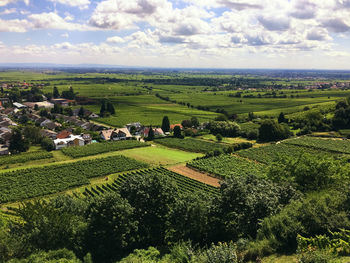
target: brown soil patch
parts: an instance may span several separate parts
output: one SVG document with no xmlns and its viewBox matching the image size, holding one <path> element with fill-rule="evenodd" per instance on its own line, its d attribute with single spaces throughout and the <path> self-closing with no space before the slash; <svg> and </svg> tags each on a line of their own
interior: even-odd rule
<svg viewBox="0 0 350 263">
<path fill-rule="evenodd" d="M 215 187 L 219 187 L 221 185 L 219 184 L 220 180 L 219 179 L 212 177 L 200 172 L 194 170 L 184 165 L 178 165 L 170 167 L 168 169 L 175 172 L 190 178 L 204 183 Z"/>
</svg>

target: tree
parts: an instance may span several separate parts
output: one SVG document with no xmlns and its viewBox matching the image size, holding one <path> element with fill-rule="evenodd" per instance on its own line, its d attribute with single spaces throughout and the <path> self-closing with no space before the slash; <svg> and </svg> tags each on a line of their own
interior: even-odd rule
<svg viewBox="0 0 350 263">
<path fill-rule="evenodd" d="M 259 226 L 260 220 L 278 211 L 281 205 L 288 203 L 295 194 L 295 190 L 288 187 L 282 187 L 273 183 L 269 180 L 251 175 L 237 177 L 230 177 L 222 182 L 220 190 L 221 194 L 214 202 L 212 213 L 209 217 L 210 220 L 211 232 L 214 241 L 221 241 L 236 240 L 242 236 L 249 236 L 253 238 L 256 236 Z"/>
<path fill-rule="evenodd" d="M 29 141 L 23 137 L 22 132 L 19 128 L 14 128 L 12 131 L 9 148 L 9 151 L 14 154 L 22 152 L 26 152 L 29 148 Z"/>
<path fill-rule="evenodd" d="M 55 86 L 53 89 L 53 98 L 59 98 L 60 96 L 59 92 L 57 87 Z"/>
<path fill-rule="evenodd" d="M 100 116 L 103 117 L 106 111 L 106 104 L 105 100 L 102 100 L 101 105 L 100 112 Z"/>
<path fill-rule="evenodd" d="M 256 118 L 253 112 L 249 112 L 248 115 L 248 117 L 249 121 L 250 121 Z"/>
<path fill-rule="evenodd" d="M 174 128 L 173 133 L 175 134 L 173 134 L 175 138 L 182 138 L 181 130 L 180 126 L 176 125 Z"/>
<path fill-rule="evenodd" d="M 184 128 L 191 128 L 193 125 L 191 121 L 192 120 L 183 120 L 181 124 Z"/>
<path fill-rule="evenodd" d="M 200 124 L 197 117 L 192 117 L 191 120 L 192 126 L 196 128 L 200 125 Z"/>
<path fill-rule="evenodd" d="M 39 110 L 39 108 L 37 104 L 34 105 L 34 110 L 37 111 Z"/>
<path fill-rule="evenodd" d="M 44 137 L 41 142 L 41 147 L 46 150 L 49 151 L 51 151 L 55 149 L 55 145 L 53 141 L 51 141 L 53 140 L 47 137 Z"/>
<path fill-rule="evenodd" d="M 178 189 L 174 181 L 167 176 L 158 174 L 151 174 L 147 175 L 136 175 L 128 177 L 125 182 L 121 185 L 120 192 L 121 197 L 125 198 L 135 210 L 134 211 L 135 219 L 140 223 L 138 232 L 139 240 L 142 245 L 151 245 L 155 246 L 164 244 L 166 230 L 170 212 L 176 201 L 176 199 L 179 194 Z"/>
<path fill-rule="evenodd" d="M 115 109 L 112 103 L 111 102 L 107 102 L 107 110 L 111 115 L 115 114 Z"/>
<path fill-rule="evenodd" d="M 149 128 L 148 136 L 147 139 L 151 141 L 152 139 L 153 141 L 155 134 L 154 136 L 154 131 L 151 125 Z"/>
<path fill-rule="evenodd" d="M 40 132 L 41 129 L 38 127 L 32 125 L 28 125 L 24 127 L 23 132 L 23 136 L 27 139 L 33 144 L 38 144 L 42 142 L 43 137 Z"/>
<path fill-rule="evenodd" d="M 218 133 L 216 136 L 217 141 L 220 142 L 221 142 L 223 138 L 221 134 Z"/>
<path fill-rule="evenodd" d="M 130 205 L 128 201 L 120 197 L 118 193 L 114 192 L 115 193 L 110 193 L 92 200 L 87 210 L 87 220 L 88 224 L 87 231 L 87 242 L 88 250 L 92 252 L 92 257 L 99 262 L 110 262 L 120 256 L 135 242 L 138 223 L 134 217 L 134 208 Z M 141 225 L 145 222 L 139 221 Z"/>
<path fill-rule="evenodd" d="M 240 127 L 237 123 L 233 122 L 225 121 L 210 121 L 208 125 L 208 129 L 209 129 L 211 133 L 215 135 L 219 133 L 223 136 L 232 137 L 238 136 L 240 133 Z"/>
<path fill-rule="evenodd" d="M 278 117 L 278 123 L 284 123 L 286 121 L 285 116 L 283 112 L 281 112 Z"/>
<path fill-rule="evenodd" d="M 285 139 L 291 136 L 291 133 L 289 128 L 288 125 L 284 124 L 280 124 L 278 123 L 274 120 L 265 120 L 261 125 L 259 128 L 259 135 L 258 139 L 263 142 L 274 141 Z"/>
<path fill-rule="evenodd" d="M 169 132 L 170 130 L 170 122 L 168 116 L 164 116 L 162 121 L 162 125 L 161 127 L 164 133 L 165 132 Z"/>
</svg>

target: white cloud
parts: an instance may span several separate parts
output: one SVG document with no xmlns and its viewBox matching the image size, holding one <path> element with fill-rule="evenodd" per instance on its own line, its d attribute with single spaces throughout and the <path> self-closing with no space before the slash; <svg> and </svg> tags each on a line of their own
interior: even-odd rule
<svg viewBox="0 0 350 263">
<path fill-rule="evenodd" d="M 13 8 L 9 9 L 5 9 L 4 11 L 0 12 L 0 15 L 6 15 L 10 14 L 17 13 L 17 12 L 16 8 Z"/>
<path fill-rule="evenodd" d="M 115 44 L 124 43 L 125 41 L 124 39 L 118 36 L 113 36 L 115 37 L 111 37 L 107 38 L 106 42 L 107 41 L 109 43 Z"/>
<path fill-rule="evenodd" d="M 65 38 L 69 38 L 69 34 L 67 33 L 63 33 L 65 34 L 61 34 L 61 37 Z"/>
<path fill-rule="evenodd" d="M 26 20 L 12 19 L 14 20 L 4 20 L 0 19 L 0 32 L 26 32 L 29 25 L 28 21 Z"/>
<path fill-rule="evenodd" d="M 28 16 L 28 17 L 32 24 L 32 28 L 37 29 L 63 29 L 72 31 L 74 30 L 78 31 L 82 31 L 91 30 L 91 28 L 85 25 L 80 24 L 76 23 L 72 23 L 68 22 L 57 14 L 53 12 L 48 13 L 34 14 Z"/>
<path fill-rule="evenodd" d="M 85 9 L 89 8 L 90 2 L 90 0 L 48 0 L 55 3 L 57 3 L 74 7 L 77 7 L 81 9 Z"/>
<path fill-rule="evenodd" d="M 15 3 L 21 0 L 2 0 L 0 2 L 0 6 L 5 6 L 9 4 Z M 30 1 L 31 0 L 22 0 L 27 6 L 29 5 Z"/>
</svg>

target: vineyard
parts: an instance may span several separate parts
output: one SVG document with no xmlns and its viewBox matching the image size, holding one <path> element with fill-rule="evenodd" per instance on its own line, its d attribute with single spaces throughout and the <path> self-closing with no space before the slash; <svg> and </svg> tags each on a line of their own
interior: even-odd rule
<svg viewBox="0 0 350 263">
<path fill-rule="evenodd" d="M 171 148 L 175 148 L 187 151 L 203 153 L 207 153 L 211 151 L 219 150 L 223 150 L 227 148 L 227 146 L 221 144 L 208 142 L 206 141 L 193 139 L 191 138 L 186 139 L 170 138 L 166 138 L 162 139 L 158 139 L 154 140 L 155 142 L 160 144 Z"/>
<path fill-rule="evenodd" d="M 30 161 L 44 159 L 48 159 L 53 157 L 53 154 L 49 152 L 43 151 L 39 151 L 37 152 L 33 152 L 23 153 L 16 155 L 9 155 L 0 157 L 0 166 L 3 165 L 18 163 L 24 163 Z"/>
<path fill-rule="evenodd" d="M 226 155 L 222 154 L 223 155 L 208 158 L 204 158 L 192 161 L 187 164 L 190 167 L 224 178 L 232 176 L 242 176 L 252 174 L 259 176 L 263 176 L 266 171 L 265 165 L 260 164 L 238 157 L 230 155 Z"/>
<path fill-rule="evenodd" d="M 65 155 L 75 158 L 83 157 L 93 155 L 104 153 L 112 151 L 116 151 L 134 148 L 141 147 L 149 146 L 149 144 L 138 142 L 140 141 L 132 140 L 127 140 L 129 141 L 108 142 L 91 144 L 89 145 L 78 147 L 71 147 L 63 148 L 62 151 Z"/>
<path fill-rule="evenodd" d="M 197 191 L 201 191 L 207 193 L 211 195 L 216 195 L 220 192 L 217 188 L 189 178 L 161 167 L 157 168 L 147 169 L 127 173 L 119 175 L 117 179 L 115 179 L 112 183 L 108 183 L 91 187 L 86 187 L 83 195 L 87 197 L 92 197 L 104 194 L 108 192 L 118 191 L 126 179 L 130 176 L 136 175 L 140 175 L 144 176 L 148 174 L 164 175 L 169 176 L 170 179 L 175 181 L 180 191 L 183 192 L 192 193 Z"/>
<path fill-rule="evenodd" d="M 73 187 L 89 183 L 88 178 L 103 176 L 115 173 L 148 167 L 147 165 L 123 156 L 111 156 L 113 157 L 102 158 L 47 166 L 16 170 L 9 172 L 0 173 L 0 203 L 4 203 L 59 192 L 67 189 Z"/>
<path fill-rule="evenodd" d="M 336 156 L 340 156 L 340 154 L 333 153 L 318 150 L 310 148 L 302 147 L 289 144 L 281 143 L 279 144 L 274 144 L 262 147 L 256 148 L 252 148 L 245 150 L 243 150 L 236 153 L 243 157 L 260 162 L 260 163 L 269 164 L 274 161 L 279 157 L 288 156 L 293 157 L 297 157 L 303 153 L 307 153 L 315 155 L 325 155 L 329 156 L 332 155 Z"/>
<path fill-rule="evenodd" d="M 286 140 L 285 143 L 293 145 L 308 147 L 316 149 L 321 149 L 321 150 L 333 152 L 350 154 L 350 140 L 343 140 L 325 139 L 313 137 L 308 137 L 304 136 L 304 137 L 294 139 Z"/>
</svg>

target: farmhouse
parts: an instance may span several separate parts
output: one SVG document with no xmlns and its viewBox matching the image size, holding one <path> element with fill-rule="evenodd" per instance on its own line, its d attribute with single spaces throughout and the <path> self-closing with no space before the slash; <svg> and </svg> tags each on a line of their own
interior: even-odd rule
<svg viewBox="0 0 350 263">
<path fill-rule="evenodd" d="M 132 136 L 127 128 L 121 128 L 117 129 L 102 130 L 100 133 L 101 138 L 108 141 L 109 140 L 124 140 L 132 138 Z"/>
<path fill-rule="evenodd" d="M 61 139 L 55 139 L 54 142 L 56 150 L 71 146 L 81 146 L 85 145 L 84 139 L 79 135 L 80 136 L 75 135 L 71 135 L 67 138 Z"/>
<path fill-rule="evenodd" d="M 16 102 L 14 102 L 13 105 L 14 106 L 18 109 L 23 109 L 28 107 L 20 103 Z"/>
<path fill-rule="evenodd" d="M 54 107 L 54 104 L 47 101 L 42 101 L 44 102 L 28 102 L 22 103 L 26 106 L 33 109 L 35 106 L 36 105 L 40 108 L 47 108 L 49 109 Z"/>
<path fill-rule="evenodd" d="M 165 135 L 162 129 L 160 128 L 154 128 L 153 131 L 154 131 L 154 135 L 157 136 L 165 136 Z M 148 137 L 148 136 L 150 129 L 151 128 L 145 128 L 143 131 L 143 135 L 144 137 Z"/>
</svg>

